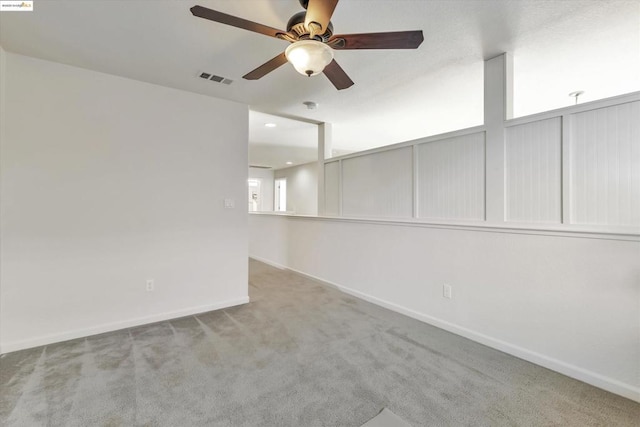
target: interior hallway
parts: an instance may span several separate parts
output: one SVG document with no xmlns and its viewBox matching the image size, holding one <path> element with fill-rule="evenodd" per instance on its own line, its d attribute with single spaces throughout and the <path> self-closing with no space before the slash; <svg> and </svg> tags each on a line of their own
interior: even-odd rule
<svg viewBox="0 0 640 427">
<path fill-rule="evenodd" d="M 11 426 L 82 426 L 93 425 L 120 426 L 360 426 L 386 406 L 414 426 L 505 425 L 636 426 L 640 415 L 639 404 L 347 295 L 296 274 L 250 260 L 251 304 L 3 355 L 0 359 L 0 424 Z"/>
</svg>

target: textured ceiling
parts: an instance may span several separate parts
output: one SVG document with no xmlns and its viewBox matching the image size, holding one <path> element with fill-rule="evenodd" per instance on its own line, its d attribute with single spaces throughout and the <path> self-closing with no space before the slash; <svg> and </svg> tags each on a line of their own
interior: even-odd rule
<svg viewBox="0 0 640 427">
<path fill-rule="evenodd" d="M 334 149 L 357 150 L 408 140 L 482 123 L 482 84 L 483 60 L 506 51 L 515 55 L 515 113 L 524 114 L 570 105 L 569 91 L 585 90 L 584 101 L 640 89 L 640 2 L 636 0 L 615 1 L 471 0 L 344 0 L 338 4 L 332 20 L 336 34 L 423 29 L 425 40 L 418 50 L 386 51 L 336 51 L 336 59 L 356 84 L 347 90 L 337 91 L 323 75 L 307 79 L 287 64 L 258 81 L 246 81 L 240 77 L 284 50 L 287 42 L 194 17 L 188 9 L 197 4 L 284 30 L 289 17 L 302 9 L 297 0 L 98 0 L 76 1 L 35 0 L 34 12 L 3 12 L 0 17 L 0 43 L 5 50 L 71 65 L 245 103 L 258 111 L 333 123 Z M 202 70 L 235 80 L 231 85 L 216 84 L 196 77 Z M 307 110 L 301 103 L 310 100 L 320 103 L 318 110 Z M 263 130 L 251 130 L 252 137 L 261 135 Z M 264 142 L 261 137 L 251 142 Z"/>
<path fill-rule="evenodd" d="M 318 126 L 314 124 L 254 111 L 249 112 L 249 139 L 251 143 L 249 147 L 249 164 L 256 166 L 269 166 L 277 169 L 289 166 L 287 162 L 296 165 L 306 163 L 317 160 L 317 154 Z M 272 124 L 276 127 L 266 127 L 265 124 Z"/>
</svg>

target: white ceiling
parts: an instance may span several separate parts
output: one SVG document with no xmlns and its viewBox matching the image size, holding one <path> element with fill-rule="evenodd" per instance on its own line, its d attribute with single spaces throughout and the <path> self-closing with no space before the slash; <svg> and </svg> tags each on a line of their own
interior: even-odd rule
<svg viewBox="0 0 640 427">
<path fill-rule="evenodd" d="M 333 124 L 334 149 L 357 150 L 408 140 L 482 123 L 482 82 L 483 60 L 506 51 L 515 55 L 515 114 L 528 114 L 571 104 L 568 92 L 584 90 L 583 101 L 640 90 L 640 0 L 518 0 L 344 0 L 338 4 L 332 20 L 336 34 L 423 29 L 425 40 L 418 50 L 381 51 L 377 50 L 337 51 L 335 57 L 356 85 L 338 92 L 323 75 L 306 79 L 286 64 L 258 81 L 246 81 L 240 77 L 283 51 L 287 42 L 191 16 L 189 8 L 197 4 L 284 30 L 289 17 L 302 9 L 297 0 L 92 0 L 78 1 L 34 0 L 34 12 L 3 12 L 0 16 L 0 44 L 8 51 L 244 103 L 257 111 Z M 251 142 L 260 146 L 291 144 L 294 140 L 290 126 L 275 128 L 275 140 L 265 131 L 260 114 L 251 114 Z M 202 70 L 235 80 L 231 85 L 217 84 L 197 77 Z M 320 103 L 318 110 L 307 110 L 302 102 L 309 100 Z M 299 124 L 301 134 L 311 132 L 309 124 Z"/>
<path fill-rule="evenodd" d="M 251 143 L 249 147 L 249 165 L 260 166 L 267 166 L 277 169 L 293 165 L 308 163 L 317 159 L 318 126 L 315 124 L 272 115 L 255 111 L 249 111 L 249 139 Z M 273 124 L 277 127 L 266 127 L 265 124 Z"/>
</svg>

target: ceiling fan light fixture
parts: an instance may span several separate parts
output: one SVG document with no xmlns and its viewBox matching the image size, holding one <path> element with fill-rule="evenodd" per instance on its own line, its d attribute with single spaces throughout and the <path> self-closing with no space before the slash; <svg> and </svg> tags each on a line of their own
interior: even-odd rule
<svg viewBox="0 0 640 427">
<path fill-rule="evenodd" d="M 285 51 L 286 58 L 300 74 L 308 76 L 313 76 L 321 73 L 328 64 L 332 61 L 334 56 L 333 49 L 324 43 L 314 40 L 303 40 L 290 44 Z"/>
</svg>

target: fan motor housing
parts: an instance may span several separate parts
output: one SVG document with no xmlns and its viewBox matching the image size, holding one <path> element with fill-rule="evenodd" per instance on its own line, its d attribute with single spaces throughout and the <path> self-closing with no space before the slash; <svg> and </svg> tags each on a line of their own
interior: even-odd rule
<svg viewBox="0 0 640 427">
<path fill-rule="evenodd" d="M 305 27 L 305 23 L 306 11 L 302 11 L 293 15 L 289 20 L 287 24 L 287 32 L 296 34 L 298 39 L 301 40 L 309 39 L 309 30 Z M 321 35 L 316 35 L 314 38 L 319 41 L 323 42 L 327 42 L 333 34 L 333 26 L 331 22 L 329 22 L 326 31 Z M 303 1 L 301 0 L 301 4 Z"/>
</svg>

